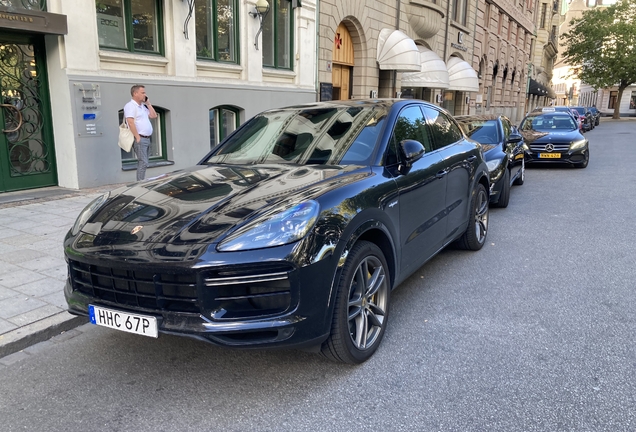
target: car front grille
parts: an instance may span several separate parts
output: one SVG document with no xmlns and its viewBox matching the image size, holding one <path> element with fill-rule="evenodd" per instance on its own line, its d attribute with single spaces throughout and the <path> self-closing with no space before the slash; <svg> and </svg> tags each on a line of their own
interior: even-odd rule
<svg viewBox="0 0 636 432">
<path fill-rule="evenodd" d="M 198 312 L 197 280 L 195 273 L 188 274 L 170 273 L 155 273 L 146 271 L 130 270 L 125 270 L 103 266 L 91 265 L 74 261 L 69 261 L 69 273 L 73 289 L 100 300 L 124 306 L 137 307 L 148 309 L 187 312 Z"/>
<path fill-rule="evenodd" d="M 69 260 L 69 275 L 73 289 L 94 298 L 110 304 L 161 311 L 204 313 L 216 320 L 247 319 L 281 314 L 291 309 L 292 299 L 290 276 L 295 268 L 291 265 L 284 263 L 259 263 L 244 265 L 228 266 L 181 273 L 157 273 L 141 270 L 127 270 L 104 266 L 92 265 Z"/>
<path fill-rule="evenodd" d="M 229 319 L 273 315 L 283 313 L 290 308 L 292 299 L 290 275 L 293 270 L 291 265 L 283 263 L 260 263 L 222 268 L 207 272 L 203 284 L 217 306 L 211 316 L 216 319 Z"/>
<path fill-rule="evenodd" d="M 565 152 L 569 151 L 570 145 L 570 143 L 550 143 L 554 148 L 550 151 L 559 152 Z M 532 144 L 531 143 L 530 148 L 533 152 L 538 152 L 536 151 L 542 152 L 546 151 L 546 145 L 550 145 L 548 144 Z"/>
</svg>

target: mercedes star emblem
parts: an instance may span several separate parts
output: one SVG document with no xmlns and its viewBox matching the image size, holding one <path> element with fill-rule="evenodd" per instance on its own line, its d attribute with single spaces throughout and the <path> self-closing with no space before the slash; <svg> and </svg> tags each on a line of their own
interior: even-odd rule
<svg viewBox="0 0 636 432">
<path fill-rule="evenodd" d="M 554 148 L 553 144 L 548 144 L 545 146 L 545 150 L 548 152 L 552 152 L 554 149 Z"/>
</svg>

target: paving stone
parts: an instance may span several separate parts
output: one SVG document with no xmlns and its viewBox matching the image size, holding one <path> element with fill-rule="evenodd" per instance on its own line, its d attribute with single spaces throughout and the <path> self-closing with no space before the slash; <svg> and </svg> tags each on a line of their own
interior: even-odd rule
<svg viewBox="0 0 636 432">
<path fill-rule="evenodd" d="M 2 334 L 10 331 L 18 327 L 18 326 L 6 320 L 2 319 L 0 319 L 0 334 Z"/>
<path fill-rule="evenodd" d="M 68 274 L 68 267 L 65 263 L 64 265 L 57 267 L 52 268 L 43 270 L 38 273 L 41 275 L 57 279 L 57 280 L 66 281 Z M 0 279 L 0 285 L 2 282 Z"/>
<path fill-rule="evenodd" d="M 33 235 L 25 233 L 20 233 L 20 231 L 15 231 L 21 234 L 17 235 L 0 239 L 0 242 L 10 245 L 17 246 L 21 246 L 21 245 L 33 243 L 40 240 L 40 237 Z"/>
<path fill-rule="evenodd" d="M 14 288 L 21 285 L 45 278 L 47 274 L 43 274 L 24 269 L 18 269 L 18 270 L 11 272 L 0 274 L 0 285 L 1 285 L 7 288 Z M 52 271 L 52 269 L 47 269 L 42 272 L 47 272 Z"/>
<path fill-rule="evenodd" d="M 14 297 L 20 295 L 20 292 L 18 291 L 3 287 L 0 287 L 0 300 L 6 299 L 7 298 Z"/>
<path fill-rule="evenodd" d="M 16 287 L 11 291 L 34 297 L 42 297 L 59 291 L 63 291 L 65 282 L 54 278 L 48 277 Z M 2 298 L 0 290 L 0 299 Z"/>
<path fill-rule="evenodd" d="M 43 319 L 57 314 L 66 310 L 56 306 L 48 304 L 48 305 L 23 313 L 7 319 L 11 323 L 17 326 L 21 327 Z"/>
<path fill-rule="evenodd" d="M 23 262 L 18 265 L 22 267 L 37 272 L 48 269 L 65 265 L 65 261 L 60 254 L 60 257 L 54 257 L 46 255 L 40 251 L 35 251 L 42 254 L 40 257 Z"/>
<path fill-rule="evenodd" d="M 52 305 L 57 307 L 63 311 L 67 310 L 68 306 L 64 295 L 63 290 L 54 292 L 48 295 L 39 297 L 38 300 L 44 301 Z"/>
<path fill-rule="evenodd" d="M 22 269 L 19 266 L 0 260 L 0 275 L 7 273 L 14 272 Z"/>
<path fill-rule="evenodd" d="M 5 253 L 0 255 L 0 261 L 2 261 L 15 264 L 22 267 L 22 263 L 41 258 L 47 256 L 44 253 L 36 250 L 24 248 L 15 248 L 15 250 L 11 252 Z"/>
<path fill-rule="evenodd" d="M 0 229 L 0 239 L 4 239 L 21 236 L 22 232 L 18 230 L 9 228 L 5 226 L 1 226 Z"/>
<path fill-rule="evenodd" d="M 23 295 L 0 300 L 0 318 L 7 319 L 33 310 L 47 305 L 47 303 L 41 300 L 31 297 Z"/>
<path fill-rule="evenodd" d="M 43 341 L 26 348 L 22 351 L 30 355 L 38 354 L 47 350 L 53 346 L 54 346 L 53 342 L 49 341 Z"/>
</svg>

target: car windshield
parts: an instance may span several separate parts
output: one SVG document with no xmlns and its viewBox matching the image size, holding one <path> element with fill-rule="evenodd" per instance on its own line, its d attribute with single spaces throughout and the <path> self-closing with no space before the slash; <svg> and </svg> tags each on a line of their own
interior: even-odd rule
<svg viewBox="0 0 636 432">
<path fill-rule="evenodd" d="M 460 125 L 466 134 L 472 139 L 482 144 L 496 144 L 501 141 L 499 132 L 499 128 L 496 120 L 482 120 L 470 119 L 472 120 L 465 121 L 459 120 Z"/>
<path fill-rule="evenodd" d="M 528 131 L 532 130 L 545 132 L 546 131 L 561 130 L 561 131 L 578 129 L 578 128 L 571 116 L 563 115 L 552 115 L 548 116 L 541 115 L 537 116 L 532 116 L 528 117 L 521 123 L 521 131 Z"/>
<path fill-rule="evenodd" d="M 368 165 L 375 148 L 386 118 L 388 108 L 383 106 L 367 107 L 344 107 L 299 107 L 295 109 L 276 110 L 268 111 L 256 116 L 241 127 L 218 147 L 204 163 L 211 164 L 241 164 L 290 163 L 302 165 L 318 164 L 339 165 Z"/>
<path fill-rule="evenodd" d="M 582 115 L 585 115 L 585 108 L 583 107 L 574 107 L 573 109 L 575 110 Z"/>
</svg>

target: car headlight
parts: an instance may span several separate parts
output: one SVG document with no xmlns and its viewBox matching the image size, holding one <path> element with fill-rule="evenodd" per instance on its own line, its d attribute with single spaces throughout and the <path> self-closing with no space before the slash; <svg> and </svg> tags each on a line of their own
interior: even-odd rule
<svg viewBox="0 0 636 432">
<path fill-rule="evenodd" d="M 277 212 L 276 211 L 264 214 L 220 243 L 217 248 L 220 251 L 239 251 L 266 248 L 292 243 L 301 239 L 312 229 L 318 217 L 319 211 L 319 204 L 314 201 L 306 201 L 285 210 Z"/>
<path fill-rule="evenodd" d="M 492 160 L 487 162 L 487 165 L 489 172 L 491 182 L 493 183 L 499 180 L 499 179 L 503 174 L 504 168 L 504 164 L 502 160 Z"/>
<path fill-rule="evenodd" d="M 586 140 L 584 139 L 576 141 L 575 141 L 571 143 L 570 148 L 570 150 L 576 150 L 584 147 L 586 143 Z"/>
<path fill-rule="evenodd" d="M 71 233 L 73 236 L 77 235 L 87 222 L 95 213 L 106 201 L 110 196 L 110 192 L 107 192 L 94 200 L 85 207 L 79 215 L 71 229 Z"/>
</svg>

